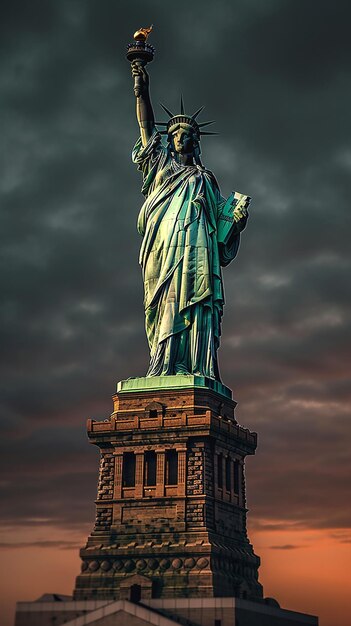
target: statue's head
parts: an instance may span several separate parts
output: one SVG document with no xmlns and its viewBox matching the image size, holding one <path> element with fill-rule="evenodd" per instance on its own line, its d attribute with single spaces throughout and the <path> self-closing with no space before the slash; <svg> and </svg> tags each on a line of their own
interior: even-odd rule
<svg viewBox="0 0 351 626">
<path fill-rule="evenodd" d="M 184 114 L 184 104 L 181 96 L 180 114 L 175 115 L 161 103 L 161 105 L 170 118 L 167 122 L 161 122 L 156 124 L 166 126 L 166 130 L 160 132 L 167 135 L 171 150 L 179 154 L 188 154 L 193 156 L 196 163 L 200 163 L 200 136 L 204 134 L 208 135 L 212 135 L 217 133 L 204 132 L 200 128 L 214 122 L 206 122 L 198 124 L 196 119 L 204 107 L 202 107 L 191 116 Z"/>
<path fill-rule="evenodd" d="M 187 122 L 182 121 L 173 123 L 167 130 L 168 140 L 173 151 L 180 154 L 194 154 L 195 150 L 199 150 L 199 141 L 200 139 L 199 134 L 193 126 Z"/>
</svg>

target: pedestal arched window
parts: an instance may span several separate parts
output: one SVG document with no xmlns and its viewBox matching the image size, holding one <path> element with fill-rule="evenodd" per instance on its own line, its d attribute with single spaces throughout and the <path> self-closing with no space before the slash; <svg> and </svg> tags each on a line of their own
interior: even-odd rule
<svg viewBox="0 0 351 626">
<path fill-rule="evenodd" d="M 122 483 L 124 487 L 135 487 L 135 474 L 136 460 L 134 452 L 127 452 L 123 454 Z"/>
<path fill-rule="evenodd" d="M 230 492 L 231 490 L 231 460 L 229 456 L 227 456 L 225 460 L 225 474 L 226 490 Z"/>
<path fill-rule="evenodd" d="M 218 487 L 221 488 L 223 487 L 223 456 L 222 454 L 218 454 L 217 457 L 217 479 Z"/>
<path fill-rule="evenodd" d="M 171 449 L 166 451 L 166 468 L 165 466 L 166 473 L 165 477 L 166 481 L 166 485 L 176 485 L 178 482 L 178 454 L 176 450 Z"/>
<path fill-rule="evenodd" d="M 144 484 L 147 486 L 156 486 L 156 472 L 157 462 L 156 453 L 153 451 L 146 451 L 144 457 L 144 477 L 145 475 Z"/>
</svg>

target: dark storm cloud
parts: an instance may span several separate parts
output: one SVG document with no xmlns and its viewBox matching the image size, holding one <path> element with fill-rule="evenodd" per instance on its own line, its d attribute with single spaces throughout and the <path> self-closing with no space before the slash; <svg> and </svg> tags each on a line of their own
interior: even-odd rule
<svg viewBox="0 0 351 626">
<path fill-rule="evenodd" d="M 314 411 L 319 413 L 318 418 L 312 418 L 307 404 L 300 403 L 295 407 L 283 402 L 278 413 L 271 412 L 272 421 L 260 429 L 260 446 L 257 458 L 247 462 L 248 498 L 250 513 L 250 523 L 255 525 L 256 520 L 275 520 L 285 523 L 285 529 L 289 529 L 292 523 L 301 528 L 348 528 L 350 524 L 351 509 L 349 494 L 350 456 L 345 447 L 345 440 L 350 439 L 350 428 L 347 418 L 342 419 L 333 407 L 329 407 L 329 414 L 323 418 L 323 403 Z M 270 411 L 271 405 L 269 399 L 264 408 L 265 412 Z M 274 422 L 274 418 L 281 421 L 278 426 Z"/>
<path fill-rule="evenodd" d="M 14 441 L 15 448 L 21 453 L 16 455 L 16 462 L 7 462 L 2 472 L 1 489 L 6 505 L 1 521 L 6 527 L 19 526 L 18 536 L 20 540 L 27 536 L 28 527 L 45 526 L 58 526 L 72 528 L 78 527 L 93 519 L 98 467 L 98 452 L 86 443 L 83 427 L 74 429 L 68 425 L 64 428 L 60 421 L 58 424 L 51 423 L 51 427 L 43 427 Z M 6 441 L 1 446 L 1 457 L 6 456 Z"/>
<path fill-rule="evenodd" d="M 130 148 L 137 134 L 132 89 L 124 48 L 138 25 L 155 22 L 156 61 L 150 67 L 153 100 L 176 109 L 182 91 L 189 112 L 206 103 L 202 119 L 217 119 L 218 137 L 203 140 L 203 160 L 217 174 L 224 196 L 234 187 L 254 196 L 250 221 L 236 262 L 224 272 L 227 299 L 220 357 L 223 381 L 235 389 L 238 420 L 261 434 L 257 458 L 248 461 L 248 490 L 251 515 L 259 525 L 346 528 L 351 522 L 347 479 L 351 464 L 344 447 L 349 433 L 348 409 L 350 400 L 350 299 L 349 210 L 351 158 L 350 125 L 351 91 L 347 75 L 351 52 L 348 30 L 350 11 L 348 3 L 273 1 L 178 3 L 147 2 L 48 1 L 18 2 L 3 2 L 0 69 L 2 98 L 1 217 L 1 410 L 6 438 L 1 456 L 5 469 L 2 487 L 7 507 L 4 523 L 58 525 L 68 529 L 92 520 L 98 455 L 85 442 L 84 425 L 86 417 L 108 417 L 115 380 L 144 373 L 148 361 L 143 327 L 142 284 L 137 263 L 139 239 L 134 227 L 141 200 L 139 175 L 130 163 Z"/>
<path fill-rule="evenodd" d="M 45 549 L 50 548 L 54 548 L 62 550 L 76 550 L 81 547 L 78 543 L 74 542 L 66 541 L 34 541 L 32 542 L 25 542 L 13 543 L 7 542 L 0 543 L 0 549 L 9 550 L 16 550 L 26 548 L 41 548 Z"/>
<path fill-rule="evenodd" d="M 295 545 L 291 544 L 287 544 L 283 545 L 273 545 L 269 547 L 270 549 L 277 550 L 292 550 L 299 549 L 306 546 Z"/>
</svg>

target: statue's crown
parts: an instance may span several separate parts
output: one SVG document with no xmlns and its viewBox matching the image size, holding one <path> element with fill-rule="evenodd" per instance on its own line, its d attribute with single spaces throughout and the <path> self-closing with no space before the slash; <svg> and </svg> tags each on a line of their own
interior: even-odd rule
<svg viewBox="0 0 351 626">
<path fill-rule="evenodd" d="M 199 124 L 196 120 L 197 116 L 201 113 L 205 106 L 200 107 L 194 114 L 190 116 L 186 114 L 185 115 L 183 98 L 181 95 L 180 104 L 180 114 L 175 115 L 166 107 L 161 103 L 160 104 L 164 111 L 169 115 L 170 119 L 166 122 L 156 122 L 156 125 L 165 126 L 167 130 L 159 131 L 163 134 L 167 134 L 168 135 L 179 126 L 183 124 L 187 126 L 199 137 L 202 135 L 214 135 L 218 133 L 202 131 L 201 128 L 210 124 L 214 123 L 214 121 L 204 122 Z"/>
<path fill-rule="evenodd" d="M 167 124 L 167 133 L 170 134 L 178 125 L 183 124 L 191 128 L 195 134 L 200 135 L 200 128 L 198 124 L 195 119 L 190 116 L 184 114 L 175 115 L 171 117 Z"/>
</svg>

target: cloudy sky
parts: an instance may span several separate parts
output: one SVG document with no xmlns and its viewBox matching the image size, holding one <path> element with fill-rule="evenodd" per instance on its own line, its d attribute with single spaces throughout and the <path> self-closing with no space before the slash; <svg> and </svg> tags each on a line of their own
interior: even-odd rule
<svg viewBox="0 0 351 626">
<path fill-rule="evenodd" d="M 124 50 L 136 27 L 154 22 L 155 61 L 150 67 L 152 96 L 158 118 L 163 117 L 158 101 L 176 110 L 182 91 L 189 114 L 205 103 L 204 119 L 216 119 L 219 136 L 203 139 L 203 161 L 217 176 L 224 196 L 234 188 L 255 198 L 237 260 L 224 271 L 226 302 L 220 359 L 223 382 L 233 388 L 239 422 L 260 434 L 257 457 L 248 459 L 247 473 L 251 540 L 262 559 L 261 578 L 267 595 L 276 597 L 284 607 L 321 615 L 321 626 L 348 626 L 351 607 L 347 590 L 351 552 L 350 440 L 350 306 L 351 84 L 350 3 L 346 0 L 255 0 L 217 1 L 3 0 L 0 43 L 1 121 L 1 330 L 1 531 L 4 626 L 12 625 L 14 600 L 35 599 L 44 592 L 70 593 L 79 570 L 78 547 L 82 545 L 93 524 L 98 454 L 87 442 L 84 425 L 88 417 L 105 419 L 112 410 L 111 398 L 117 380 L 144 374 L 148 363 L 138 252 L 140 241 L 135 224 L 141 203 L 140 176 L 131 163 L 130 152 L 137 135 L 132 84 Z"/>
</svg>

